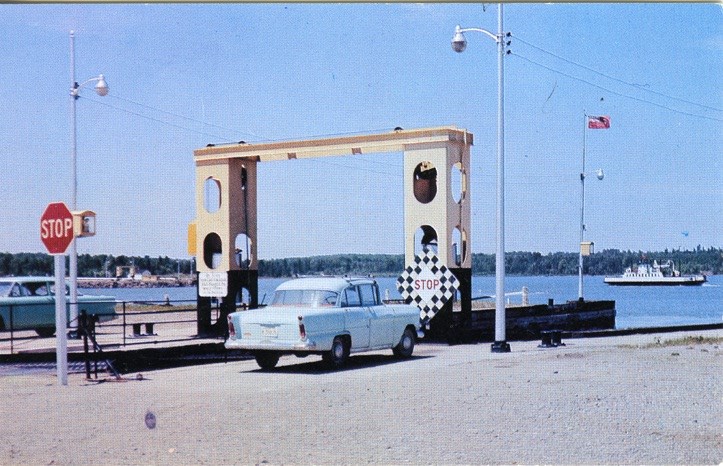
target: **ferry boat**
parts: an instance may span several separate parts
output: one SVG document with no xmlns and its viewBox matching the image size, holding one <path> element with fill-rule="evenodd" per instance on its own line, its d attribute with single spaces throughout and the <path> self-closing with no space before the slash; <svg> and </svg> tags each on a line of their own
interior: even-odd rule
<svg viewBox="0 0 723 466">
<path fill-rule="evenodd" d="M 654 260 L 652 265 L 643 263 L 635 266 L 626 268 L 625 272 L 621 276 L 609 277 L 605 277 L 604 282 L 610 285 L 642 286 L 646 285 L 665 286 L 692 286 L 701 285 L 707 281 L 705 275 L 681 275 L 671 260 L 668 260 L 661 264 Z"/>
</svg>

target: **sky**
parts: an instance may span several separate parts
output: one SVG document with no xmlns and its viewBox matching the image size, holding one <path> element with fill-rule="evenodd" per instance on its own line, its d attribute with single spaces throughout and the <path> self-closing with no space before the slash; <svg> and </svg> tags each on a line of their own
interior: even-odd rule
<svg viewBox="0 0 723 466">
<path fill-rule="evenodd" d="M 78 208 L 96 211 L 96 237 L 78 239 L 78 253 L 187 257 L 187 225 L 196 217 L 193 151 L 210 143 L 261 142 L 453 125 L 474 133 L 471 168 L 472 252 L 495 252 L 497 104 L 497 51 L 494 41 L 481 33 L 469 32 L 466 52 L 456 54 L 449 45 L 456 25 L 497 31 L 497 4 L 272 4 L 0 4 L 0 200 L 3 206 L 0 252 L 43 252 L 38 221 L 48 203 L 71 200 L 70 30 L 75 30 L 76 79 L 80 82 L 103 73 L 111 90 L 105 98 L 95 95 L 91 84 L 82 89 L 77 104 Z M 587 173 L 603 168 L 605 179 L 585 178 L 586 239 L 595 242 L 595 249 L 652 250 L 723 247 L 723 85 L 723 8 L 716 3 L 578 4 L 505 4 L 504 29 L 512 34 L 505 62 L 505 141 L 506 251 L 578 251 L 583 149 Z M 402 153 L 259 164 L 259 248 L 260 259 L 347 253 L 403 254 Z M 610 115 L 610 129 L 585 130 L 585 115 Z"/>
</svg>

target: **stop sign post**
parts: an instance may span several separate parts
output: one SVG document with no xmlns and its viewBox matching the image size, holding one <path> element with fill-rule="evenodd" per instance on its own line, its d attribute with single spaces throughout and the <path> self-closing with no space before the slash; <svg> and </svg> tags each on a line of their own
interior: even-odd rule
<svg viewBox="0 0 723 466">
<path fill-rule="evenodd" d="M 60 202 L 48 204 L 40 220 L 40 232 L 41 240 L 50 254 L 54 256 L 55 278 L 55 304 L 57 373 L 59 384 L 67 385 L 68 372 L 67 349 L 67 336 L 66 331 L 67 323 L 65 287 L 65 252 L 74 239 L 73 220 L 73 215 L 64 203 Z"/>
</svg>

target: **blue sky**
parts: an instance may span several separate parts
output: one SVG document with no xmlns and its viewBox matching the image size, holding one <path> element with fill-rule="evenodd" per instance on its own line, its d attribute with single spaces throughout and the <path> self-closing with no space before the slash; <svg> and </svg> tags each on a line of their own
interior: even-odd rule
<svg viewBox="0 0 723 466">
<path fill-rule="evenodd" d="M 471 174 L 473 252 L 494 252 L 497 60 L 495 43 L 480 33 L 467 33 L 468 50 L 459 55 L 449 47 L 455 25 L 497 30 L 497 5 L 464 4 L 118 4 L 4 5 L 0 5 L 0 157 L 2 164 L 0 198 L 4 207 L 0 251 L 17 252 L 45 251 L 39 237 L 39 218 L 47 203 L 60 200 L 70 203 L 70 97 L 69 30 L 76 30 L 76 73 L 79 81 L 104 73 L 111 89 L 103 98 L 84 88 L 78 103 L 78 206 L 97 211 L 97 237 L 78 240 L 79 253 L 186 257 L 186 226 L 195 216 L 193 150 L 212 142 L 262 141 L 452 125 L 474 132 Z M 642 250 L 723 246 L 723 171 L 721 166 L 723 115 L 723 9 L 717 4 L 523 4 L 505 5 L 505 29 L 514 34 L 505 65 L 507 251 L 576 251 L 579 238 L 580 182 L 585 113 L 612 117 L 610 130 L 587 130 L 587 171 L 604 168 L 605 180 L 586 179 L 586 236 L 599 250 L 612 248 Z M 259 210 L 259 257 L 267 258 L 356 252 L 403 253 L 402 154 L 381 154 L 360 157 L 269 163 L 260 167 Z"/>
</svg>

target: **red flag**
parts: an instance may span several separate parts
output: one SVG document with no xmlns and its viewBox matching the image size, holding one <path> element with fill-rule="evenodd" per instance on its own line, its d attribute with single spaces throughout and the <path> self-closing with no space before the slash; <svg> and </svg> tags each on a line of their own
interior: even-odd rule
<svg viewBox="0 0 723 466">
<path fill-rule="evenodd" d="M 588 129 L 610 129 L 610 116 L 588 116 Z"/>
</svg>

